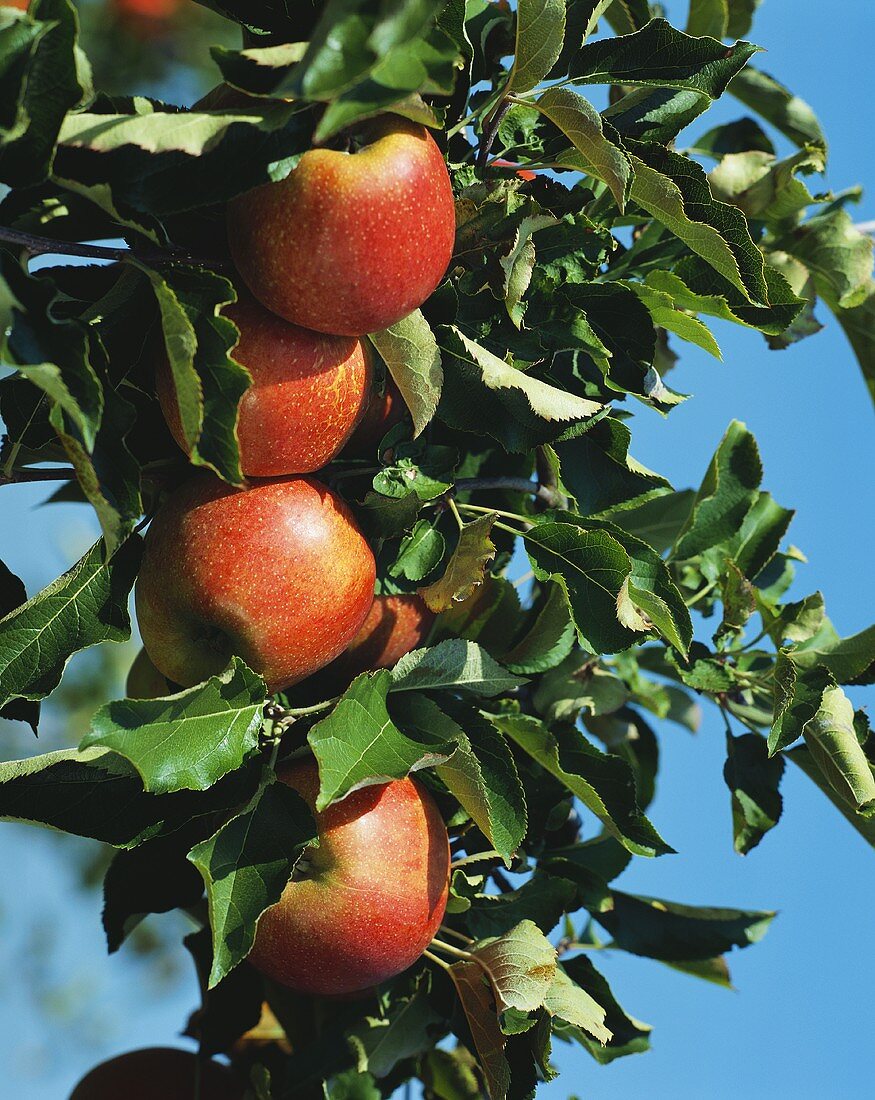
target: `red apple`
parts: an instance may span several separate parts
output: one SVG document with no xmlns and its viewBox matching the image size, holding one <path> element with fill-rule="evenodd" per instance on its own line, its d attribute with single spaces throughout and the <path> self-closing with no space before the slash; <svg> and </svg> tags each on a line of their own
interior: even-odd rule
<svg viewBox="0 0 875 1100">
<path fill-rule="evenodd" d="M 99 1065 L 90 1071 L 74 1088 L 69 1100 L 180 1100 L 191 1100 L 196 1094 L 203 1100 L 243 1100 L 247 1088 L 229 1068 L 213 1061 L 200 1060 L 190 1052 L 173 1048 L 148 1048 L 123 1054 Z M 201 1089 L 196 1093 L 198 1079 Z"/>
<path fill-rule="evenodd" d="M 502 158 L 496 158 L 491 163 L 491 167 L 501 167 L 515 169 L 518 177 L 526 181 L 536 180 L 537 173 L 529 169 L 519 167 L 514 163 Z"/>
<path fill-rule="evenodd" d="M 158 698 L 170 694 L 175 690 L 153 664 L 145 650 L 141 648 L 134 660 L 128 673 L 126 684 L 126 694 L 128 698 L 137 699 L 147 699 Z"/>
<path fill-rule="evenodd" d="M 387 375 L 383 395 L 377 395 L 373 391 L 363 416 L 344 449 L 344 457 L 372 457 L 376 448 L 387 432 L 404 418 L 408 410 L 400 391 L 391 377 Z"/>
<path fill-rule="evenodd" d="M 363 624 L 345 652 L 325 671 L 325 675 L 336 672 L 339 678 L 350 681 L 362 671 L 393 667 L 402 656 L 423 644 L 436 617 L 428 608 L 420 596 L 413 594 L 377 595 Z"/>
<path fill-rule="evenodd" d="M 247 294 L 224 312 L 240 328 L 240 340 L 232 356 L 250 372 L 254 382 L 241 398 L 237 427 L 242 471 L 247 476 L 268 477 L 316 471 L 332 460 L 347 442 L 366 410 L 371 384 L 370 359 L 359 339 L 316 333 L 291 324 L 272 314 Z M 156 374 L 157 395 L 172 435 L 183 450 L 187 450 L 167 354 L 161 354 Z"/>
<path fill-rule="evenodd" d="M 182 0 L 112 0 L 112 6 L 121 17 L 128 17 L 134 20 L 144 20 L 165 21 L 171 19 L 181 7 Z"/>
<path fill-rule="evenodd" d="M 30 0 L 2 0 L 2 6 L 14 8 L 24 11 L 28 9 Z"/>
<path fill-rule="evenodd" d="M 320 844 L 304 853 L 309 866 L 288 884 L 279 902 L 261 914 L 250 962 L 269 977 L 300 992 L 321 995 L 348 994 L 378 984 L 405 970 L 418 959 L 439 928 L 447 902 L 450 855 L 446 828 L 434 800 L 424 787 L 409 778 L 359 789 L 320 813 L 314 811 Z M 313 810 L 320 782 L 315 762 L 309 759 L 293 763 L 281 771 L 280 779 L 298 792 Z"/>
<path fill-rule="evenodd" d="M 237 268 L 248 287 L 267 308 L 294 323 L 323 332 L 357 336 L 387 328 L 414 310 L 435 290 L 451 259 L 455 229 L 454 201 L 450 181 L 441 152 L 426 128 L 396 116 L 386 115 L 362 125 L 361 142 L 349 152 L 323 148 L 309 149 L 286 179 L 261 186 L 233 200 L 228 207 L 228 240 Z"/>
<path fill-rule="evenodd" d="M 158 512 L 149 529 L 136 592 L 137 615 L 145 649 L 158 671 L 174 682 L 188 687 L 223 669 L 234 653 L 265 678 L 270 692 L 283 689 L 323 667 L 341 653 L 359 630 L 373 601 L 375 562 L 371 551 L 343 500 L 317 481 L 304 477 L 250 483 L 248 487 L 236 490 L 209 474 L 197 474 L 175 491 Z"/>
</svg>

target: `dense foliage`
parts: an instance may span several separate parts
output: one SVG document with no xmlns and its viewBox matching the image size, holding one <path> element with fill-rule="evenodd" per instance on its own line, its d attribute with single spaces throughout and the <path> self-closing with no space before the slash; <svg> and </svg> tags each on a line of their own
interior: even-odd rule
<svg viewBox="0 0 875 1100">
<path fill-rule="evenodd" d="M 103 536 L 67 573 L 28 600 L 18 578 L 0 567 L 0 714 L 33 725 L 74 651 L 131 636 L 128 605 L 141 554 L 141 529 L 190 468 L 165 427 L 152 380 L 160 347 L 169 359 L 193 463 L 240 485 L 236 406 L 250 379 L 234 358 L 237 329 L 221 310 L 236 299 L 224 237 L 224 203 L 260 183 L 284 178 L 314 143 L 340 148 L 354 124 L 386 110 L 428 125 L 445 151 L 457 200 L 456 252 L 446 278 L 422 308 L 369 341 L 411 411 L 367 458 L 340 458 L 319 475 L 350 503 L 378 555 L 378 592 L 420 592 L 438 618 L 428 645 L 349 685 L 313 680 L 267 700 L 264 682 L 236 656 L 224 673 L 174 696 L 105 702 L 80 747 L 0 765 L 0 814 L 99 839 L 119 849 L 106 876 L 104 922 L 111 951 L 145 915 L 183 906 L 205 922 L 187 941 L 203 979 L 204 1001 L 188 1026 L 206 1053 L 235 1052 L 250 1074 L 254 1096 L 380 1097 L 417 1078 L 434 1100 L 524 1098 L 553 1075 L 551 1041 L 580 1044 L 599 1063 L 647 1050 L 650 1028 L 620 1006 L 592 960 L 602 942 L 728 985 L 727 951 L 757 942 L 773 915 L 629 895 L 613 884 L 632 859 L 670 854 L 685 838 L 662 837 L 647 815 L 659 766 L 658 719 L 697 728 L 700 698 L 724 717 L 733 845 L 746 854 L 779 822 L 784 766 L 799 766 L 868 842 L 875 843 L 875 738 L 842 689 L 875 679 L 875 628 L 843 638 L 826 615 L 821 593 L 785 602 L 800 552 L 784 542 L 793 513 L 766 492 L 756 441 L 742 423 L 730 423 L 696 489 L 676 488 L 632 458 L 633 411 L 666 416 L 685 398 L 665 383 L 682 340 L 720 356 L 708 317 L 757 329 L 776 350 L 817 332 L 819 299 L 840 323 L 875 391 L 873 247 L 846 212 L 857 193 L 814 194 L 805 180 L 824 169 L 827 145 L 812 110 L 757 65 L 749 35 L 756 0 L 691 0 L 686 30 L 675 29 L 645 0 L 313 0 L 211 0 L 205 5 L 242 27 L 242 47 L 212 49 L 220 90 L 192 108 L 96 90 L 71 0 L 33 0 L 28 13 L 1 8 L 0 265 L 4 319 L 0 484 L 59 478 L 55 499 L 86 501 L 96 510 Z M 446 929 L 418 966 L 363 999 L 324 1006 L 265 983 L 246 961 L 259 915 L 278 898 L 312 836 L 312 823 L 274 782 L 276 762 L 309 746 L 319 765 L 323 806 L 364 785 L 415 772 L 437 797 L 450 831 L 454 861 Z M 724 93 L 743 105 L 738 121 L 710 128 L 696 121 Z M 233 1046 L 258 1021 L 265 999 L 281 1025 L 256 1046 Z M 602 111 L 587 96 L 595 85 L 610 89 Z M 89 266 L 62 265 L 63 254 L 90 257 Z"/>
</svg>

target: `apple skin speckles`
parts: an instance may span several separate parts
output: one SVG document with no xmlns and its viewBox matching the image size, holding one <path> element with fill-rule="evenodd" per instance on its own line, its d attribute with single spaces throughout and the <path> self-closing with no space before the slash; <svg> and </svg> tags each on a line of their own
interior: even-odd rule
<svg viewBox="0 0 875 1100">
<path fill-rule="evenodd" d="M 239 273 L 253 294 L 270 310 L 296 324 L 322 332 L 356 336 L 385 329 L 415 310 L 434 290 L 447 269 L 452 253 L 455 230 L 454 200 L 447 170 L 439 147 L 425 128 L 395 116 L 384 116 L 366 125 L 364 148 L 352 153 L 318 148 L 306 152 L 286 180 L 260 186 L 229 203 L 227 221 L 230 248 Z"/>
<path fill-rule="evenodd" d="M 351 437 L 369 405 L 372 377 L 371 356 L 359 339 L 313 332 L 293 325 L 265 309 L 245 291 L 237 302 L 223 311 L 240 329 L 240 340 L 232 354 L 234 359 L 248 370 L 254 381 L 240 401 L 237 428 L 241 467 L 245 476 L 266 477 L 315 472 L 333 460 Z M 156 389 L 166 422 L 178 445 L 187 452 L 169 361 L 163 352 L 156 367 Z"/>
<path fill-rule="evenodd" d="M 361 626 L 374 600 L 375 558 L 343 500 L 311 477 L 250 482 L 245 488 L 235 489 L 206 473 L 196 475 L 175 491 L 159 510 L 147 533 L 143 561 L 136 588 L 137 616 L 146 653 L 159 672 L 175 683 L 187 687 L 221 671 L 234 653 L 265 678 L 269 692 L 280 691 L 326 665 L 346 648 Z"/>
<path fill-rule="evenodd" d="M 314 811 L 320 780 L 313 758 L 291 764 L 279 773 L 279 778 L 298 792 L 313 810 L 320 843 L 308 852 L 309 867 L 303 876 L 289 883 L 279 902 L 262 913 L 249 961 L 269 977 L 302 993 L 340 997 L 384 982 L 414 964 L 439 929 L 447 903 L 450 857 L 447 831 L 435 801 L 423 786 L 410 778 L 361 788 L 321 812 Z"/>
</svg>

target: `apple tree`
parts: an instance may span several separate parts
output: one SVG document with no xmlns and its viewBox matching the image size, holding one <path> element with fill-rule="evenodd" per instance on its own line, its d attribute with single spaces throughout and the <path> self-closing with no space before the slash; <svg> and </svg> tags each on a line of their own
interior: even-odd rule
<svg viewBox="0 0 875 1100">
<path fill-rule="evenodd" d="M 648 0 L 313 0 L 204 0 L 240 45 L 212 47 L 215 89 L 191 107 L 96 88 L 71 0 L 33 0 L 27 11 L 0 8 L 0 271 L 4 317 L 0 486 L 53 481 L 46 494 L 94 508 L 102 538 L 46 590 L 32 594 L 0 564 L 0 715 L 32 725 L 75 651 L 131 637 L 134 585 L 146 649 L 132 670 L 127 698 L 104 701 L 78 747 L 0 764 L 0 815 L 99 840 L 117 850 L 105 878 L 104 929 L 113 952 L 145 915 L 183 908 L 195 923 L 188 939 L 203 994 L 186 1027 L 205 1059 L 228 1056 L 242 1097 L 380 1097 L 413 1080 L 434 1100 L 519 1100 L 556 1075 L 563 1044 L 579 1044 L 598 1065 L 648 1050 L 650 1029 L 617 999 L 597 966 L 603 944 L 728 985 L 727 953 L 760 940 L 774 914 L 631 895 L 616 882 L 633 859 L 656 859 L 685 845 L 650 821 L 662 722 L 696 728 L 702 706 L 726 743 L 727 841 L 745 855 L 781 820 L 783 771 L 799 767 L 864 839 L 875 844 L 875 736 L 843 689 L 875 679 L 875 627 L 846 638 L 828 618 L 822 593 L 787 599 L 800 553 L 785 541 L 793 513 L 768 493 L 756 441 L 742 422 L 730 422 L 708 465 L 680 487 L 634 460 L 634 416 L 668 416 L 685 399 L 667 380 L 685 342 L 720 357 L 710 318 L 742 325 L 781 350 L 837 321 L 875 392 L 875 300 L 871 241 L 852 225 L 849 193 L 813 193 L 809 178 L 825 168 L 827 143 L 812 109 L 757 64 L 750 0 L 691 0 L 685 27 L 673 27 Z M 307 878 L 327 837 L 324 822 L 396 782 L 438 808 L 450 849 L 435 937 L 376 984 L 334 1001 L 271 978 L 250 958 L 263 916 Z M 262 382 L 259 355 L 277 316 L 346 344 L 331 370 L 356 361 L 358 402 L 338 429 L 339 373 L 295 392 L 270 430 L 279 397 Z M 378 889 L 413 845 L 402 829 L 353 867 Z M 189 583 L 187 614 L 203 616 L 190 652 L 155 608 Z M 342 934 L 353 957 L 375 951 L 373 925 L 352 915 Z M 315 466 L 299 459 L 305 435 L 338 432 Z M 280 780 L 304 760 L 319 771 L 313 795 Z M 718 97 L 738 102 L 738 120 L 712 126 L 702 117 Z M 279 335 L 272 365 L 280 388 L 298 352 Z M 246 478 L 259 445 L 271 479 Z M 237 635 L 209 618 L 237 607 Z M 306 474 L 309 512 L 292 510 Z M 336 509 L 322 528 L 312 496 Z M 365 647 L 356 633 L 381 608 Z M 378 156 L 376 133 L 398 143 Z"/>
</svg>

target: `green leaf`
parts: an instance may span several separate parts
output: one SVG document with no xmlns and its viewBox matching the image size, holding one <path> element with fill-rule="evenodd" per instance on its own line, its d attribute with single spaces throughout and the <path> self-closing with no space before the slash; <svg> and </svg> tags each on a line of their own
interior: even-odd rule
<svg viewBox="0 0 875 1100">
<path fill-rule="evenodd" d="M 712 459 L 696 497 L 690 516 L 678 535 L 671 557 L 677 560 L 691 558 L 714 546 L 729 540 L 736 534 L 756 497 L 756 491 L 762 478 L 762 467 L 755 439 L 742 423 L 733 420 Z"/>
<path fill-rule="evenodd" d="M 606 183 L 622 213 L 631 186 L 632 168 L 629 158 L 621 144 L 612 139 L 613 127 L 607 133 L 602 118 L 588 100 L 568 88 L 557 87 L 547 90 L 534 102 L 534 106 L 563 132 L 573 144 L 577 155 L 560 157 L 559 163 L 586 173 Z"/>
<path fill-rule="evenodd" d="M 638 809 L 634 776 L 628 764 L 617 756 L 602 753 L 591 745 L 576 728 L 565 728 L 561 739 L 557 739 L 541 721 L 526 715 L 491 715 L 491 720 L 538 763 L 561 782 L 593 812 L 616 839 L 633 854 L 652 856 L 674 851 L 662 839 L 649 821 Z"/>
<path fill-rule="evenodd" d="M 117 951 L 127 937 L 147 915 L 196 906 L 203 896 L 203 883 L 197 871 L 185 857 L 197 835 L 192 836 L 193 830 L 183 828 L 177 832 L 148 841 L 133 849 L 116 852 L 105 874 L 103 888 L 104 903 L 102 921 L 110 954 Z"/>
<path fill-rule="evenodd" d="M 236 426 L 239 401 L 251 382 L 249 372 L 230 356 L 240 334 L 232 321 L 219 313 L 222 306 L 236 300 L 236 294 L 229 280 L 208 271 L 177 267 L 164 274 L 145 268 L 160 309 L 165 352 L 171 368 L 180 421 L 190 459 L 194 464 L 207 467 L 232 484 L 242 484 Z"/>
<path fill-rule="evenodd" d="M 816 761 L 814 756 L 805 744 L 801 744 L 788 751 L 785 755 L 800 767 L 805 774 L 819 787 L 859 834 L 868 842 L 870 846 L 875 847 L 875 816 L 871 815 L 866 816 L 854 811 L 845 798 L 839 795 Z"/>
<path fill-rule="evenodd" d="M 0 817 L 21 820 L 96 839 L 118 847 L 132 847 L 154 837 L 171 833 L 196 819 L 225 811 L 252 796 L 252 777 L 247 768 L 234 772 L 206 792 L 183 792 L 162 796 L 147 794 L 133 766 L 116 754 L 99 748 L 83 750 L 63 750 L 24 760 L 0 764 Z"/>
<path fill-rule="evenodd" d="M 421 520 L 402 538 L 396 558 L 388 571 L 391 576 L 403 578 L 414 582 L 420 581 L 437 568 L 445 554 L 445 540 L 440 531 L 429 520 Z"/>
<path fill-rule="evenodd" d="M 768 303 L 770 299 L 762 254 L 752 240 L 746 219 L 737 208 L 718 201 L 712 196 L 704 171 L 690 159 L 651 142 L 640 142 L 629 139 L 627 145 L 634 171 L 631 197 L 744 295 L 745 299 L 754 303 Z"/>
<path fill-rule="evenodd" d="M 725 960 L 721 955 L 712 959 L 680 962 L 676 961 L 667 963 L 669 967 L 683 973 L 696 977 L 727 989 L 733 989 L 728 967 Z"/>
<path fill-rule="evenodd" d="M 546 586 L 546 598 L 537 610 L 525 634 L 501 658 L 502 662 L 510 671 L 525 675 L 547 671 L 559 665 L 569 654 L 575 639 L 575 628 L 563 590 L 559 584 L 548 582 Z"/>
<path fill-rule="evenodd" d="M 783 649 L 778 652 L 774 672 L 774 718 L 768 741 L 769 754 L 773 755 L 801 737 L 807 724 L 815 715 L 820 707 L 824 694 L 835 682 L 830 672 L 820 663 L 807 668 L 801 668 L 794 659 L 791 651 Z"/>
<path fill-rule="evenodd" d="M 875 660 L 875 626 L 869 627 L 852 636 L 841 638 L 827 618 L 816 633 L 793 648 L 792 657 L 794 664 L 801 668 L 810 669 L 818 665 L 826 667 L 839 684 L 871 682 Z"/>
<path fill-rule="evenodd" d="M 126 113 L 98 112 L 69 113 L 62 125 L 53 175 L 61 184 L 93 201 L 119 219 L 158 239 L 162 233 L 155 219 L 223 202 L 259 185 L 284 177 L 311 144 L 313 117 L 298 104 L 266 100 L 232 111 L 179 111 L 137 96 L 121 104 L 112 100 L 110 108 L 126 107 Z"/>
<path fill-rule="evenodd" d="M 188 857 L 201 873 L 207 890 L 210 924 L 213 934 L 213 961 L 208 984 L 212 989 L 247 955 L 253 945 L 257 921 L 264 910 L 279 900 L 304 849 L 317 840 L 315 826 L 307 805 L 294 790 L 280 782 L 271 782 L 260 788 L 243 811 L 221 826 L 214 835 L 193 847 Z"/>
<path fill-rule="evenodd" d="M 4 13 L 5 24 L 0 30 L 0 54 L 3 58 L 0 86 L 4 105 L 0 131 L 0 180 L 12 187 L 24 187 L 41 183 L 51 170 L 58 133 L 67 113 L 91 92 L 89 66 L 77 49 L 78 21 L 75 7 L 67 0 L 39 0 L 27 14 L 10 19 L 10 11 Z"/>
<path fill-rule="evenodd" d="M 507 1040 L 499 1025 L 493 993 L 479 964 L 473 961 L 460 961 L 449 967 L 449 974 L 454 984 L 472 1036 L 490 1100 L 507 1100 L 511 1079 L 510 1068 L 504 1053 Z"/>
<path fill-rule="evenodd" d="M 545 1001 L 545 1006 L 550 1015 L 574 1027 L 582 1030 L 604 1045 L 611 1040 L 612 1034 L 606 1025 L 606 1010 L 587 992 L 575 983 L 561 966 L 557 966 L 553 982 Z"/>
<path fill-rule="evenodd" d="M 816 144 L 826 149 L 826 140 L 817 118 L 807 104 L 768 74 L 749 65 L 736 75 L 729 87 L 730 93 L 773 125 L 783 134 L 797 145 Z"/>
<path fill-rule="evenodd" d="M 97 542 L 76 565 L 26 603 L 16 608 L 0 620 L 0 707 L 15 699 L 37 700 L 47 695 L 59 684 L 66 663 L 73 653 L 104 641 L 126 641 L 130 636 L 128 598 L 139 564 L 142 542 L 134 535 L 107 561 L 102 540 Z"/>
<path fill-rule="evenodd" d="M 563 481 L 577 501 L 580 513 L 585 516 L 615 508 L 624 510 L 635 502 L 641 502 L 656 498 L 653 507 L 658 512 L 669 488 L 667 481 L 632 458 L 628 453 L 631 436 L 629 426 L 614 417 L 604 417 L 577 438 L 558 443 L 557 450 L 561 461 Z M 612 520 L 622 526 L 615 513 Z"/>
<path fill-rule="evenodd" d="M 516 15 L 516 41 L 513 64 L 504 93 L 528 91 L 540 84 L 554 66 L 562 49 L 565 32 L 565 0 L 519 0 Z"/>
<path fill-rule="evenodd" d="M 856 228 L 845 209 L 836 209 L 813 217 L 779 240 L 779 246 L 802 263 L 808 269 L 818 293 L 834 311 L 858 305 L 868 293 L 873 267 L 873 239 Z"/>
<path fill-rule="evenodd" d="M 743 948 L 757 942 L 762 938 L 775 914 L 768 912 L 696 907 L 613 891 L 613 908 L 594 914 L 596 920 L 605 927 L 619 947 L 634 954 L 669 961 L 691 961 L 711 958 L 735 947 Z"/>
<path fill-rule="evenodd" d="M 782 813 L 782 798 L 779 792 L 779 786 L 784 770 L 783 756 L 769 757 L 765 740 L 756 733 L 748 733 L 738 737 L 727 734 L 727 759 L 724 769 L 724 778 L 731 793 L 733 829 L 735 850 L 744 856 L 758 845 L 765 833 L 776 825 Z"/>
<path fill-rule="evenodd" d="M 728 20 L 726 35 L 733 38 L 741 37 L 749 33 L 756 10 L 762 0 L 727 0 Z"/>
<path fill-rule="evenodd" d="M 416 310 L 388 329 L 370 335 L 369 339 L 385 362 L 413 418 L 414 436 L 418 436 L 433 417 L 440 401 L 443 379 L 440 351 L 431 328 L 420 311 Z"/>
<path fill-rule="evenodd" d="M 765 334 L 777 336 L 783 334 L 804 307 L 804 301 L 795 294 L 784 276 L 770 264 L 766 264 L 764 272 L 769 302 L 768 306 L 751 305 L 744 294 L 705 262 L 694 256 L 689 256 L 680 261 L 673 272 L 651 271 L 645 276 L 647 285 L 668 292 L 677 308 L 705 314 L 757 329 Z"/>
<path fill-rule="evenodd" d="M 406 736 L 393 724 L 386 707 L 386 696 L 392 684 L 392 675 L 384 669 L 372 674 L 364 673 L 356 678 L 327 717 L 316 723 L 309 731 L 308 740 L 319 765 L 320 789 L 315 808 L 320 811 L 361 787 L 406 777 L 410 772 L 445 761 L 452 755 L 455 746 L 430 733 L 420 742 Z"/>
<path fill-rule="evenodd" d="M 686 34 L 694 36 L 708 36 L 718 39 L 722 39 L 728 35 L 727 26 L 729 16 L 727 0 L 690 0 L 689 12 L 686 29 Z"/>
<path fill-rule="evenodd" d="M 419 590 L 419 594 L 433 612 L 439 613 L 450 609 L 454 603 L 463 602 L 481 585 L 487 568 L 495 557 L 496 549 L 490 537 L 491 530 L 496 518 L 496 514 L 488 514 L 479 517 L 463 527 L 459 534 L 458 541 L 448 562 L 443 576 L 428 586 Z"/>
<path fill-rule="evenodd" d="M 121 700 L 107 704 L 94 715 L 91 726 L 80 747 L 100 745 L 115 751 L 132 763 L 141 777 L 146 790 L 157 795 L 182 789 L 206 790 L 226 774 L 240 767 L 258 748 L 266 691 L 264 682 L 235 657 L 224 672 L 195 687 L 166 698 L 139 700 Z"/>
<path fill-rule="evenodd" d="M 491 724 L 474 708 L 448 698 L 439 706 L 425 695 L 411 694 L 393 700 L 392 713 L 400 727 L 416 740 L 426 743 L 438 740 L 454 747 L 450 757 L 435 765 L 435 772 L 508 866 L 525 835 L 527 822 L 525 798 L 513 758 L 504 740 Z"/>
<path fill-rule="evenodd" d="M 802 728 L 806 744 L 815 762 L 838 795 L 854 811 L 868 818 L 875 813 L 875 775 L 855 732 L 853 707 L 840 687 L 830 686 L 824 692 L 816 714 Z"/>
<path fill-rule="evenodd" d="M 515 1009 L 521 1012 L 530 1012 L 543 1005 L 556 974 L 556 950 L 532 921 L 524 920 L 501 936 L 478 941 L 468 949 L 485 972 L 492 987 L 499 1012 Z"/>
<path fill-rule="evenodd" d="M 572 523 L 546 521 L 525 534 L 527 552 L 536 576 L 540 580 L 552 579 L 559 583 L 567 597 L 580 640 L 594 653 L 606 653 L 624 649 L 634 642 L 636 635 L 618 620 L 617 601 L 622 587 L 631 570 L 630 558 L 619 542 L 608 532 L 586 530 Z"/>
<path fill-rule="evenodd" d="M 672 546 L 689 515 L 696 495 L 692 489 L 664 494 L 636 505 L 605 510 L 599 517 L 624 530 L 646 543 L 661 554 Z"/>
<path fill-rule="evenodd" d="M 605 39 L 585 45 L 573 60 L 569 72 L 575 83 L 634 85 L 681 88 L 700 92 L 712 98 L 718 98 L 732 79 L 760 48 L 747 42 L 739 42 L 729 47 L 712 38 L 693 38 L 675 29 L 663 19 L 653 19 L 646 26 L 632 33 Z"/>
<path fill-rule="evenodd" d="M 611 672 L 595 663 L 590 655 L 579 651 L 574 651 L 566 659 L 540 679 L 533 695 L 533 702 L 536 709 L 550 721 L 560 720 L 575 722 L 584 709 L 591 715 L 611 714 L 620 709 L 631 697 L 624 682 Z"/>
<path fill-rule="evenodd" d="M 655 325 L 674 333 L 686 341 L 695 345 L 721 361 L 722 355 L 716 340 L 710 331 L 701 321 L 678 309 L 670 295 L 654 288 L 646 283 L 632 282 L 623 284 L 636 294 L 648 309 Z"/>
<path fill-rule="evenodd" d="M 666 564 L 653 548 L 621 527 L 601 521 L 590 520 L 608 531 L 628 554 L 631 564 L 631 571 L 626 579 L 623 594 L 657 631 L 685 657 L 692 638 L 692 624 L 688 609 L 680 592 L 672 580 Z"/>
<path fill-rule="evenodd" d="M 835 315 L 855 353 L 873 401 L 875 401 L 875 334 L 875 280 L 870 280 L 866 287 L 865 295 L 859 303 L 849 308 L 836 310 Z"/>
<path fill-rule="evenodd" d="M 578 1041 L 599 1064 L 608 1064 L 618 1057 L 646 1051 L 650 1045 L 649 1035 L 651 1027 L 627 1015 L 616 1000 L 606 980 L 595 968 L 585 955 L 578 955 L 571 959 L 563 960 L 563 969 L 576 984 L 591 996 L 596 1003 L 605 1009 L 605 1026 L 611 1033 L 611 1039 L 604 1045 L 593 1039 L 580 1028 L 556 1028 L 558 1035 Z"/>
<path fill-rule="evenodd" d="M 326 1100 L 381 1100 L 382 1095 L 372 1075 L 368 1073 L 362 1073 L 352 1070 L 347 1070 L 331 1079 L 324 1087 Z"/>
<path fill-rule="evenodd" d="M 458 638 L 450 638 L 431 647 L 413 651 L 402 657 L 391 672 L 393 690 L 408 691 L 432 690 L 445 687 L 457 691 L 466 691 L 482 697 L 493 697 L 512 690 L 524 683 L 524 679 L 509 672 L 500 665 L 478 644 Z"/>
<path fill-rule="evenodd" d="M 482 1100 L 483 1095 L 479 1081 L 474 1071 L 475 1063 L 473 1056 L 461 1045 L 452 1050 L 435 1048 L 426 1055 L 421 1065 L 422 1081 L 429 1091 L 428 1095 L 432 1095 L 438 1100 Z"/>
<path fill-rule="evenodd" d="M 444 388 L 439 412 L 442 419 L 453 428 L 480 433 L 485 432 L 497 440 L 509 451 L 519 453 L 556 438 L 572 423 L 588 419 L 600 411 L 600 405 L 553 386 L 508 364 L 456 328 L 444 326 L 439 330 L 445 370 Z"/>
<path fill-rule="evenodd" d="M 577 907 L 576 898 L 577 889 L 575 884 L 567 879 L 538 870 L 517 889 L 501 894 L 480 894 L 471 900 L 470 908 L 466 910 L 464 919 L 471 934 L 478 938 L 502 935 L 523 920 L 533 921 L 544 933 L 549 933 L 557 924 L 565 912 Z"/>
<path fill-rule="evenodd" d="M 346 1034 L 347 1040 L 356 1056 L 358 1072 L 368 1072 L 378 1079 L 388 1076 L 398 1063 L 429 1050 L 442 1030 L 442 1018 L 431 1004 L 427 979 L 421 975 L 415 981 L 411 992 L 392 1001 L 386 1014 L 378 1017 L 364 1015 Z"/>
</svg>

